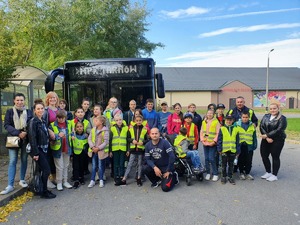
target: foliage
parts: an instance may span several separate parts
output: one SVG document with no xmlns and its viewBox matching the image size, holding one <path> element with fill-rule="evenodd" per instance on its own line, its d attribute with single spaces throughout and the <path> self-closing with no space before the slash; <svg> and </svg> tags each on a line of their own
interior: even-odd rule
<svg viewBox="0 0 300 225">
<path fill-rule="evenodd" d="M 158 47 L 163 47 L 162 43 L 153 43 L 146 39 L 145 34 L 149 24 L 145 21 L 149 13 L 146 7 L 146 2 L 133 3 L 128 0 L 89 0 L 91 1 L 79 0 L 0 0 L 0 6 L 1 18 L 0 25 L 1 29 L 0 38 L 0 43 L 1 51 L 5 46 L 3 54 L 7 59 L 6 62 L 1 58 L 1 65 L 14 65 L 18 64 L 25 65 L 32 65 L 47 70 L 59 67 L 66 61 L 81 59 L 104 58 L 115 58 L 148 56 Z"/>
</svg>

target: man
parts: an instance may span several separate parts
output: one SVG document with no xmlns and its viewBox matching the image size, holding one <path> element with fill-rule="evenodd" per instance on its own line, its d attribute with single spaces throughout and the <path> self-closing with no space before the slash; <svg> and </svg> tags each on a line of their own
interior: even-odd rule
<svg viewBox="0 0 300 225">
<path fill-rule="evenodd" d="M 226 116 L 229 115 L 230 115 L 234 118 L 235 122 L 241 120 L 242 113 L 246 113 L 249 112 L 250 118 L 250 119 L 255 126 L 255 128 L 258 124 L 258 120 L 253 110 L 245 106 L 245 102 L 244 97 L 240 96 L 239 95 L 236 99 L 236 107 L 233 108 L 228 111 Z"/>
<path fill-rule="evenodd" d="M 168 112 L 168 106 L 167 102 L 163 101 L 161 104 L 161 109 L 162 111 L 158 113 L 159 119 L 159 130 L 162 136 L 164 137 L 167 133 L 167 126 L 168 116 L 172 114 L 171 112 Z"/>
<path fill-rule="evenodd" d="M 143 171 L 148 178 L 152 183 L 151 187 L 155 188 L 161 185 L 162 191 L 166 192 L 170 191 L 174 186 L 179 183 L 178 176 L 177 172 L 175 172 L 174 164 L 175 160 L 175 155 L 172 147 L 169 142 L 165 140 L 160 138 L 160 133 L 158 128 L 152 128 L 150 132 L 151 141 L 148 142 L 145 146 L 145 157 L 147 164 L 143 169 Z"/>
<path fill-rule="evenodd" d="M 149 127 L 149 129 L 155 128 L 153 127 L 158 128 L 159 120 L 159 118 L 157 112 L 153 109 L 154 107 L 154 103 L 153 99 L 147 99 L 146 102 L 146 108 L 142 111 L 145 121 L 146 119 Z"/>
<path fill-rule="evenodd" d="M 192 114 L 193 116 L 193 118 L 192 122 L 196 125 L 198 129 L 198 133 L 200 133 L 202 122 L 202 118 L 196 111 L 196 105 L 194 103 L 190 103 L 188 106 L 188 112 Z"/>
<path fill-rule="evenodd" d="M 136 102 L 135 100 L 131 100 L 129 103 L 129 110 L 124 113 L 124 119 L 129 127 L 130 123 L 133 119 L 134 113 L 136 109 Z"/>
</svg>

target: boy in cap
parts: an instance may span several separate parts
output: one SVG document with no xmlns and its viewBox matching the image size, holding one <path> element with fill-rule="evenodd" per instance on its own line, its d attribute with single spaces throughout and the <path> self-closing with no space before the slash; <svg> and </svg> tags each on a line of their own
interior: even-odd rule
<svg viewBox="0 0 300 225">
<path fill-rule="evenodd" d="M 224 126 L 225 120 L 224 111 L 225 109 L 225 105 L 221 103 L 219 103 L 216 108 L 216 117 L 221 125 L 222 126 Z"/>
<path fill-rule="evenodd" d="M 227 115 L 225 119 L 225 125 L 220 128 L 217 145 L 217 149 L 222 158 L 222 171 L 221 184 L 225 184 L 227 180 L 227 174 L 228 176 L 228 180 L 231 184 L 235 185 L 235 182 L 232 176 L 233 176 L 233 166 L 235 158 L 239 155 L 240 151 L 238 128 L 233 125 L 233 118 L 231 115 Z M 227 166 L 228 168 L 228 174 L 227 171 Z"/>
<path fill-rule="evenodd" d="M 161 109 L 162 111 L 158 113 L 159 119 L 159 123 L 158 127 L 160 132 L 164 138 L 167 133 L 167 126 L 168 116 L 172 114 L 172 113 L 167 111 L 168 109 L 168 105 L 166 101 L 163 101 L 161 104 Z"/>
</svg>

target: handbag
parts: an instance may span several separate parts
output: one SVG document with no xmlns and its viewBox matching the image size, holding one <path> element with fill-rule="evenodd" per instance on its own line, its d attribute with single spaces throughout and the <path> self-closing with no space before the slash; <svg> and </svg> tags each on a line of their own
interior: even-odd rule
<svg viewBox="0 0 300 225">
<path fill-rule="evenodd" d="M 20 146 L 20 138 L 17 136 L 7 136 L 6 145 L 7 148 L 19 148 Z"/>
<path fill-rule="evenodd" d="M 30 181 L 29 186 L 29 190 L 35 194 L 37 195 L 41 195 L 43 192 L 43 187 L 42 176 L 38 165 L 36 161 L 34 159 L 32 162 L 32 175 L 33 175 Z"/>
</svg>

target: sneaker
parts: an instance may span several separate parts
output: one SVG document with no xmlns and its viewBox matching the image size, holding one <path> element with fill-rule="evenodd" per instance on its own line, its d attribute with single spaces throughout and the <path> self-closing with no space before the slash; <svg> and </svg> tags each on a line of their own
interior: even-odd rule
<svg viewBox="0 0 300 225">
<path fill-rule="evenodd" d="M 143 185 L 140 177 L 138 180 L 137 178 L 137 186 L 141 187 Z"/>
<path fill-rule="evenodd" d="M 200 166 L 200 173 L 205 173 L 206 171 L 206 169 L 204 167 Z"/>
<path fill-rule="evenodd" d="M 214 175 L 212 179 L 212 181 L 216 182 L 217 180 L 218 182 L 219 177 L 218 179 L 218 175 Z"/>
<path fill-rule="evenodd" d="M 245 178 L 248 180 L 254 180 L 254 177 L 252 175 L 248 174 L 246 174 Z"/>
<path fill-rule="evenodd" d="M 56 188 L 56 184 L 55 186 L 48 178 L 47 183 L 47 188 L 53 189 Z"/>
<path fill-rule="evenodd" d="M 0 194 L 2 195 L 5 195 L 13 191 L 14 191 L 14 187 L 9 185 L 2 191 L 1 192 Z"/>
<path fill-rule="evenodd" d="M 193 170 L 194 173 L 199 174 L 200 172 L 200 167 L 194 167 Z"/>
<path fill-rule="evenodd" d="M 77 189 L 78 188 L 80 184 L 79 181 L 75 181 L 73 187 L 75 189 Z"/>
<path fill-rule="evenodd" d="M 161 181 L 157 181 L 157 182 L 151 184 L 152 189 L 153 188 L 157 188 L 161 183 Z"/>
<path fill-rule="evenodd" d="M 44 192 L 43 191 L 43 195 L 42 193 L 40 197 L 43 198 L 47 199 L 51 199 L 56 197 L 57 196 L 50 191 L 48 190 Z"/>
<path fill-rule="evenodd" d="M 58 191 L 62 191 L 63 189 L 62 183 L 58 183 L 57 185 L 57 189 Z"/>
<path fill-rule="evenodd" d="M 230 183 L 234 185 L 236 184 L 233 178 L 231 177 L 228 179 L 229 183 Z"/>
<path fill-rule="evenodd" d="M 268 181 L 272 182 L 278 180 L 277 176 L 276 176 L 272 174 L 269 178 L 265 179 Z"/>
<path fill-rule="evenodd" d="M 23 188 L 29 187 L 28 186 L 28 185 L 25 180 L 20 180 L 19 185 Z"/>
<path fill-rule="evenodd" d="M 221 183 L 224 184 L 226 184 L 227 180 L 226 181 L 226 177 L 222 177 L 221 179 Z"/>
<path fill-rule="evenodd" d="M 91 188 L 95 186 L 95 181 L 91 180 L 88 186 L 88 188 Z"/>
<path fill-rule="evenodd" d="M 178 185 L 179 183 L 178 173 L 175 171 L 174 174 L 175 172 L 176 180 L 175 181 L 175 185 Z"/>
<path fill-rule="evenodd" d="M 205 177 L 205 180 L 209 181 L 211 177 L 210 173 L 209 175 L 208 173 Z"/>
<path fill-rule="evenodd" d="M 104 181 L 102 180 L 100 180 L 99 185 L 100 188 L 103 188 L 104 186 Z"/>
<path fill-rule="evenodd" d="M 245 180 L 246 178 L 244 174 L 242 172 L 239 177 L 241 181 L 242 180 Z"/>
<path fill-rule="evenodd" d="M 265 174 L 260 177 L 263 179 L 268 179 L 271 175 L 272 177 L 272 173 L 270 173 L 266 172 Z"/>
<path fill-rule="evenodd" d="M 69 189 L 71 189 L 73 187 L 70 183 L 66 182 L 65 183 L 64 181 L 63 186 Z"/>
</svg>

